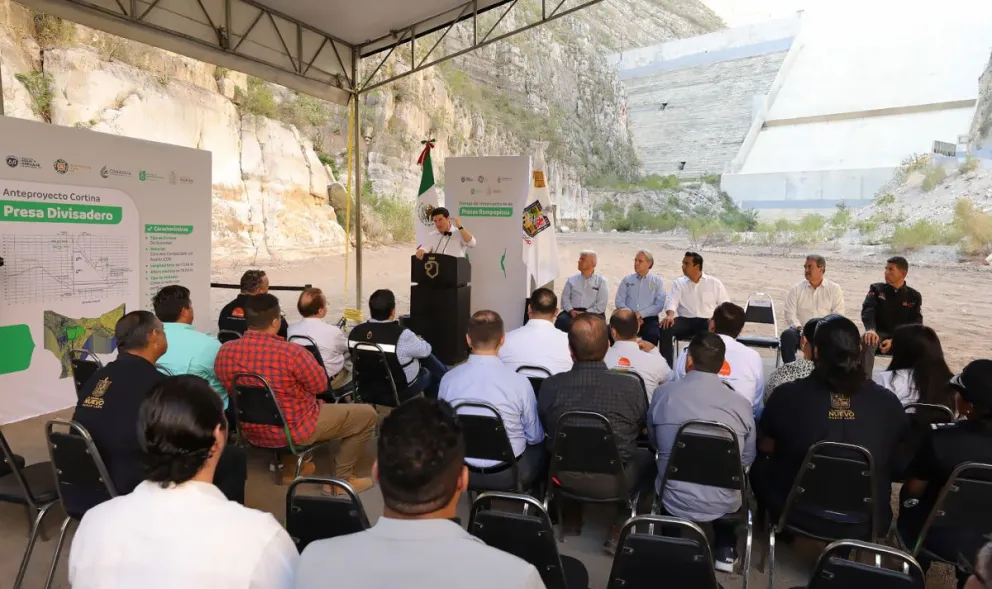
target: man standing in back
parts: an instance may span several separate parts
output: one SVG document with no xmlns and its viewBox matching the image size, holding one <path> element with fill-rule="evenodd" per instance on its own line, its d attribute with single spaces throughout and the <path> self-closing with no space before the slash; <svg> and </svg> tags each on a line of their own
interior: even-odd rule
<svg viewBox="0 0 992 589">
<path fill-rule="evenodd" d="M 703 259 L 700 254 L 693 252 L 686 252 L 682 264 L 683 276 L 674 281 L 665 305 L 665 314 L 660 323 L 661 329 L 658 346 L 661 354 L 673 367 L 675 338 L 690 339 L 695 335 L 708 329 L 708 322 L 718 304 L 729 302 L 730 298 L 722 281 L 703 272 Z"/>
<path fill-rule="evenodd" d="M 644 340 L 656 346 L 659 342 L 659 313 L 664 309 L 666 297 L 664 286 L 664 279 L 659 275 L 649 273 L 654 265 L 654 256 L 649 250 L 641 249 L 636 254 L 634 260 L 634 273 L 629 275 L 622 280 L 618 288 L 615 299 L 615 305 L 617 309 L 629 309 L 633 311 L 641 322 L 638 335 Z"/>
<path fill-rule="evenodd" d="M 890 352 L 892 335 L 896 328 L 902 325 L 923 323 L 922 310 L 922 297 L 920 293 L 906 284 L 909 267 L 908 261 L 899 255 L 888 259 L 884 273 L 884 282 L 871 285 L 862 306 L 861 318 L 865 328 L 862 350 L 862 362 L 867 376 L 871 378 L 875 355 L 879 353 L 886 354 Z"/>
<path fill-rule="evenodd" d="M 568 334 L 555 328 L 554 324 L 557 311 L 557 297 L 551 289 L 539 288 L 532 293 L 528 309 L 528 323 L 506 334 L 506 342 L 499 350 L 499 357 L 510 369 L 516 370 L 523 366 L 534 366 L 546 368 L 552 375 L 571 370 L 572 361 L 568 346 Z M 545 376 L 542 372 L 530 376 Z"/>
<path fill-rule="evenodd" d="M 568 278 L 563 289 L 561 297 L 561 311 L 554 324 L 561 331 L 568 332 L 573 320 L 581 313 L 587 313 L 599 316 L 605 321 L 605 314 L 608 302 L 609 289 L 606 279 L 595 271 L 598 261 L 596 252 L 589 250 L 583 250 L 579 255 L 577 266 L 579 272 Z"/>
<path fill-rule="evenodd" d="M 249 297 L 261 294 L 267 294 L 269 290 L 269 278 L 263 270 L 248 270 L 242 276 L 240 282 L 241 292 L 237 297 L 222 308 L 218 320 L 218 328 L 222 331 L 232 331 L 243 335 L 246 331 L 245 304 Z M 277 335 L 283 338 L 287 337 L 288 324 L 283 316 Z M 220 341 L 227 341 L 221 333 Z"/>
<path fill-rule="evenodd" d="M 811 319 L 836 314 L 843 315 L 845 311 L 843 292 L 839 285 L 825 278 L 825 258 L 816 254 L 811 254 L 806 257 L 804 264 L 805 279 L 792 287 L 788 292 L 785 299 L 785 315 L 788 327 L 780 336 L 782 361 L 787 364 L 795 361 L 801 338 L 803 325 Z"/>
<path fill-rule="evenodd" d="M 646 351 L 642 350 L 638 341 L 638 318 L 631 309 L 617 309 L 610 318 L 610 329 L 614 342 L 604 359 L 607 367 L 614 370 L 628 370 L 637 374 L 643 379 L 647 396 L 649 402 L 658 386 L 668 380 L 671 370 L 656 348 Z"/>
</svg>

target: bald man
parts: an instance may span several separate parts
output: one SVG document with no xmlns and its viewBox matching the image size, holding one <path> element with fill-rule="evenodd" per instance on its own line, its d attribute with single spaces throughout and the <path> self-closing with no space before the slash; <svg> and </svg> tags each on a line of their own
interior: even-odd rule
<svg viewBox="0 0 992 589">
<path fill-rule="evenodd" d="M 348 349 L 346 336 L 341 329 L 325 321 L 327 313 L 327 300 L 320 288 L 307 288 L 300 295 L 297 307 L 303 319 L 288 328 L 288 338 L 291 342 L 307 346 L 310 342 L 303 338 L 309 338 L 317 347 L 330 383 L 330 388 L 337 389 L 344 385 L 350 378 L 350 370 L 346 357 Z"/>
</svg>

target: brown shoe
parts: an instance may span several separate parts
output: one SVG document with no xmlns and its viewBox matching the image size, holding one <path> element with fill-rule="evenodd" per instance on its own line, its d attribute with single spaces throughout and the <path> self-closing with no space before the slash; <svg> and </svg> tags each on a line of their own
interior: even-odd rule
<svg viewBox="0 0 992 589">
<path fill-rule="evenodd" d="M 357 494 L 367 490 L 374 486 L 374 482 L 372 478 L 368 477 L 348 477 L 347 482 Z M 346 495 L 346 492 L 340 487 L 334 487 L 335 494 L 341 496 Z"/>
<path fill-rule="evenodd" d="M 294 476 L 297 460 L 295 456 L 291 455 L 283 458 L 283 476 L 282 481 L 285 486 L 291 483 L 295 480 Z M 300 476 L 304 477 L 313 475 L 315 471 L 315 465 L 312 461 L 308 460 L 303 463 L 300 472 Z"/>
<path fill-rule="evenodd" d="M 606 554 L 612 557 L 615 555 L 618 545 L 623 525 L 614 525 L 611 530 L 609 537 L 604 543 L 603 547 Z"/>
</svg>

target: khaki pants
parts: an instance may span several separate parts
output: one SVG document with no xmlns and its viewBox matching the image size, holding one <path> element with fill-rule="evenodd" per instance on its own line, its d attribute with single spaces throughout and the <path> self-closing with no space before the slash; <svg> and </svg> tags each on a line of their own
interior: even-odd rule
<svg viewBox="0 0 992 589">
<path fill-rule="evenodd" d="M 336 477 L 346 480 L 354 475 L 354 468 L 360 458 L 368 440 L 372 437 L 378 416 L 375 410 L 370 405 L 356 404 L 325 404 L 321 406 L 314 434 L 304 443 L 309 444 L 330 440 L 341 440 L 340 450 L 335 460 L 336 466 Z"/>
</svg>

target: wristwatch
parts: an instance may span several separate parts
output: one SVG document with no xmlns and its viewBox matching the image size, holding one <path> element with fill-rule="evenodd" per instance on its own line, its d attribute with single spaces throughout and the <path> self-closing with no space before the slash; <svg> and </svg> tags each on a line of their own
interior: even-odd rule
<svg viewBox="0 0 992 589">
<path fill-rule="evenodd" d="M 463 230 L 463 226 L 457 226 L 457 228 L 459 231 Z"/>
</svg>

